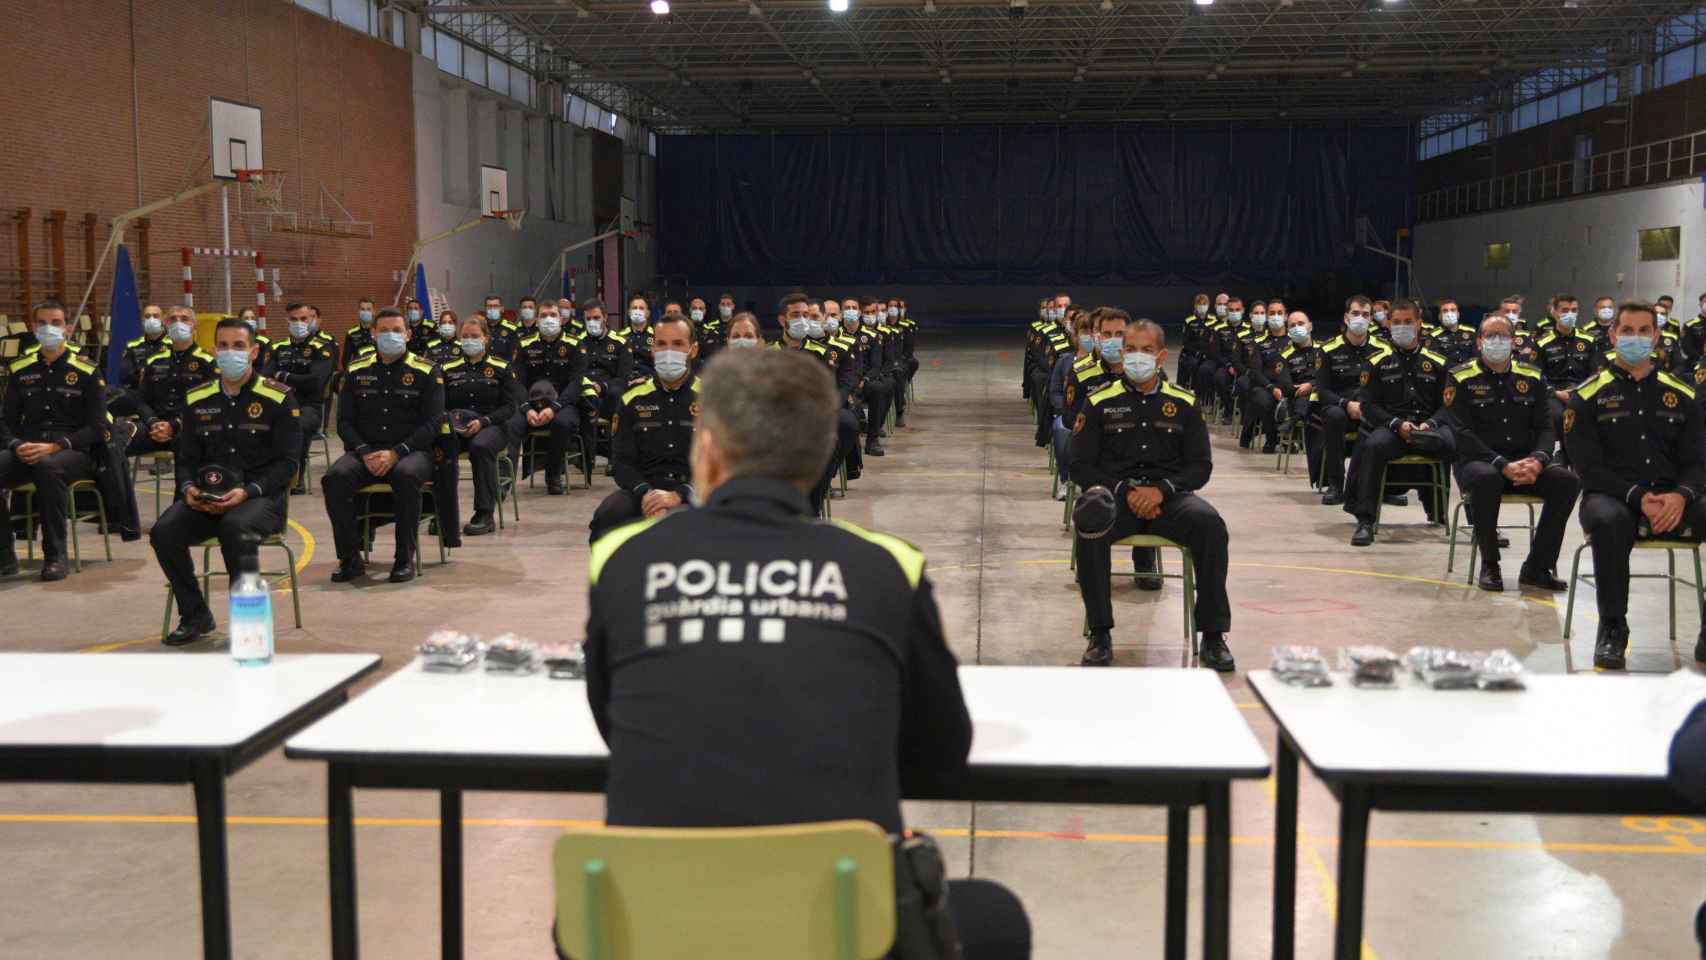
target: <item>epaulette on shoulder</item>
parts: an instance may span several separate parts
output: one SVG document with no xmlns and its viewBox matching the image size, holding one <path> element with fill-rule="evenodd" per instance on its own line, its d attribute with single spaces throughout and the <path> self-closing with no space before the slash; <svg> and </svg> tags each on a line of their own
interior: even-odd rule
<svg viewBox="0 0 1706 960">
<path fill-rule="evenodd" d="M 218 381 L 211 381 L 200 386 L 193 388 L 187 392 L 185 399 L 187 404 L 195 404 L 211 396 L 219 389 Z"/>
<path fill-rule="evenodd" d="M 1577 389 L 1578 396 L 1585 400 L 1590 399 L 1600 390 L 1614 380 L 1614 374 L 1609 370 L 1602 370 L 1595 376 L 1584 381 Z"/>
<path fill-rule="evenodd" d="M 1534 367 L 1518 362 L 1513 361 L 1512 366 L 1513 371 L 1522 376 L 1533 379 L 1541 379 L 1542 375 L 1540 370 Z"/>
<path fill-rule="evenodd" d="M 1445 357 L 1426 348 L 1421 348 L 1421 353 L 1426 357 L 1443 366 L 1447 365 L 1448 361 Z"/>
<path fill-rule="evenodd" d="M 35 353 L 31 353 L 11 362 L 8 368 L 10 372 L 15 373 L 21 371 L 36 361 L 40 356 Z"/>
<path fill-rule="evenodd" d="M 1558 339 L 1557 330 L 1550 330 L 1533 342 L 1537 348 L 1546 346 Z"/>
<path fill-rule="evenodd" d="M 533 334 L 521 340 L 518 345 L 522 347 L 527 347 L 539 342 L 540 338 L 539 334 Z"/>
<path fill-rule="evenodd" d="M 1451 367 L 1450 372 L 1453 378 L 1460 383 L 1480 374 L 1481 370 L 1478 361 L 1471 360 L 1464 363 Z"/>
<path fill-rule="evenodd" d="M 1192 406 L 1196 405 L 1196 398 L 1194 392 L 1186 388 L 1181 387 L 1169 381 L 1163 380 L 1160 386 L 1162 393 L 1180 400 Z"/>
<path fill-rule="evenodd" d="M 160 350 L 150 355 L 145 359 L 144 363 L 149 364 L 162 359 L 169 359 L 172 351 L 168 348 L 163 348 Z"/>
<path fill-rule="evenodd" d="M 497 357 L 493 357 L 488 355 L 484 362 L 498 369 L 507 369 L 509 366 L 509 362 Z"/>
<path fill-rule="evenodd" d="M 417 355 L 413 354 L 405 354 L 405 363 L 414 369 L 430 373 L 433 367 L 432 363 Z M 370 357 L 368 362 L 377 358 Z"/>
<path fill-rule="evenodd" d="M 1345 341 L 1342 336 L 1334 338 L 1326 343 L 1321 348 L 1324 353 L 1331 353 L 1341 348 L 1345 345 Z"/>
<path fill-rule="evenodd" d="M 1657 375 L 1660 382 L 1680 391 L 1691 400 L 1695 398 L 1696 393 L 1693 387 L 1667 371 L 1659 371 Z"/>
<path fill-rule="evenodd" d="M 842 520 L 830 520 L 831 524 L 885 550 L 896 560 L 910 584 L 915 587 L 920 582 L 925 565 L 924 553 L 907 540 L 887 534 L 870 531 Z"/>
<path fill-rule="evenodd" d="M 1093 405 L 1098 405 L 1125 393 L 1126 389 L 1123 379 L 1102 389 L 1091 395 L 1089 402 Z"/>
<path fill-rule="evenodd" d="M 127 342 L 126 347 L 130 348 L 142 345 L 146 341 L 147 337 L 138 337 Z"/>
<path fill-rule="evenodd" d="M 465 358 L 460 357 L 443 366 L 443 370 L 447 371 L 461 367 L 465 365 Z"/>
<path fill-rule="evenodd" d="M 277 402 L 283 402 L 291 387 L 268 378 L 260 378 L 253 386 L 254 392 Z"/>
<path fill-rule="evenodd" d="M 214 362 L 213 356 L 198 346 L 191 348 L 191 355 L 197 358 L 210 362 Z"/>
<path fill-rule="evenodd" d="M 369 354 L 364 356 L 349 364 L 347 368 L 347 372 L 353 372 L 359 370 L 364 369 L 377 363 L 377 356 L 373 354 Z M 413 355 L 407 355 L 410 361 L 413 359 Z"/>
<path fill-rule="evenodd" d="M 68 363 L 75 369 L 85 374 L 95 374 L 97 369 L 93 363 L 77 354 L 68 354 Z"/>
<path fill-rule="evenodd" d="M 644 383 L 624 393 L 622 397 L 622 403 L 627 404 L 640 397 L 656 391 L 657 388 L 654 380 L 649 380 Z"/>
</svg>

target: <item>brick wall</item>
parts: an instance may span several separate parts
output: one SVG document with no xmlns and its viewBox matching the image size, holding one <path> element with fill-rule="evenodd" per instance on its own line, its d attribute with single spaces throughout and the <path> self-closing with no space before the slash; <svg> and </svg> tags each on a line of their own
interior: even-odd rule
<svg viewBox="0 0 1706 960">
<path fill-rule="evenodd" d="M 0 152 L 0 312 L 16 316 L 22 310 L 16 213 L 29 207 L 28 267 L 34 297 L 55 293 L 45 216 L 65 210 L 65 294 L 73 307 L 88 277 L 81 220 L 87 212 L 98 217 L 97 254 L 112 216 L 209 180 L 208 98 L 213 95 L 262 108 L 266 165 L 287 171 L 285 208 L 316 213 L 322 184 L 358 218 L 374 221 L 374 239 L 336 239 L 271 231 L 262 216 L 235 217 L 237 185 L 232 185 L 232 246 L 262 249 L 269 267 L 278 267 L 286 298 L 319 304 L 328 328 L 339 333 L 353 322 L 356 298 L 366 294 L 388 303 L 415 237 L 413 112 L 410 54 L 279 0 L 39 0 L 0 29 L 0 116 L 7 118 L 9 149 Z M 180 302 L 179 247 L 220 245 L 220 194 L 212 193 L 151 216 L 148 296 L 163 304 Z M 198 311 L 223 308 L 219 263 L 200 258 L 196 263 Z M 252 265 L 233 264 L 233 302 L 237 307 L 254 302 Z M 96 305 L 105 312 L 112 269 L 110 261 L 101 272 Z M 269 306 L 270 332 L 282 336 L 282 302 Z M 127 237 L 134 259 L 138 253 L 135 229 Z"/>
</svg>

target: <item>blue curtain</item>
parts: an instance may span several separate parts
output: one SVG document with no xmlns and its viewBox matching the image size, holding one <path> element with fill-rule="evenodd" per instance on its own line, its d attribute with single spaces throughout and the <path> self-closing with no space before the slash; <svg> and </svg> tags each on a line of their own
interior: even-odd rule
<svg viewBox="0 0 1706 960">
<path fill-rule="evenodd" d="M 1371 281 L 1390 274 L 1390 263 L 1355 248 L 1355 222 L 1366 216 L 1389 247 L 1395 228 L 1408 225 L 1412 189 L 1410 134 L 1405 128 L 1206 128 L 1131 124 L 1105 127 L 903 129 L 806 134 L 665 136 L 658 139 L 659 272 L 730 284 L 819 283 L 1221 284 L 1243 282 L 1299 288 L 1331 275 L 1335 283 Z"/>
</svg>

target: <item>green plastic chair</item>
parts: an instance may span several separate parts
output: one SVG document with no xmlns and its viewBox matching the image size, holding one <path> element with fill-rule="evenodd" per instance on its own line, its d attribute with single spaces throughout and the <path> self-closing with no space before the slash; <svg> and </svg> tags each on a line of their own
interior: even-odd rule
<svg viewBox="0 0 1706 960">
<path fill-rule="evenodd" d="M 1460 518 L 1466 518 L 1469 501 L 1468 494 L 1462 494 L 1453 509 L 1449 537 L 1447 576 L 1454 570 L 1455 556 L 1461 529 L 1466 542 L 1469 558 L 1467 583 L 1474 584 L 1479 556 L 1479 552 L 1474 541 L 1472 525 L 1465 522 L 1460 522 Z M 1532 541 L 1537 525 L 1536 507 L 1545 504 L 1542 498 L 1528 495 L 1506 494 L 1500 497 L 1501 506 L 1517 505 L 1527 507 L 1528 524 L 1499 524 L 1498 530 L 1526 529 Z"/>
<path fill-rule="evenodd" d="M 82 572 L 79 533 L 79 523 L 92 519 L 98 522 L 107 561 L 111 562 L 110 530 L 104 500 L 97 483 L 91 479 L 83 479 L 68 483 L 67 515 L 69 538 L 74 571 Z M 17 512 L 25 522 L 26 559 L 34 560 L 35 531 L 39 518 L 35 505 L 36 486 L 31 482 L 12 488 L 13 494 L 23 499 L 23 505 Z M 78 510 L 76 497 L 80 491 L 92 494 L 96 504 L 94 510 Z"/>
<path fill-rule="evenodd" d="M 558 839 L 553 855 L 557 897 L 555 935 L 560 952 L 573 960 L 642 960 L 689 957 L 699 960 L 875 960 L 887 955 L 895 936 L 893 856 L 888 838 L 878 826 L 861 820 L 736 829 L 654 829 L 610 828 L 573 831 Z"/>
<path fill-rule="evenodd" d="M 1656 579 L 1668 581 L 1669 601 L 1669 637 L 1676 640 L 1676 588 L 1679 583 L 1687 585 L 1694 589 L 1702 623 L 1706 623 L 1706 578 L 1702 578 L 1701 542 L 1653 538 L 1635 540 L 1633 551 L 1665 551 L 1667 556 L 1667 569 L 1666 573 L 1644 574 L 1630 573 L 1630 579 Z M 1574 553 L 1570 578 L 1563 638 L 1568 639 L 1572 636 L 1573 614 L 1578 581 L 1586 581 L 1597 586 L 1594 573 L 1580 573 L 1582 553 L 1590 548 L 1592 540 L 1586 540 Z M 1679 550 L 1692 556 L 1695 578 L 1691 581 L 1676 575 L 1676 554 Z"/>
<path fill-rule="evenodd" d="M 363 562 L 367 562 L 370 554 L 372 523 L 376 520 L 396 520 L 394 511 L 373 510 L 371 498 L 374 494 L 395 494 L 392 485 L 383 481 L 359 487 L 357 491 L 358 496 L 363 497 L 364 510 L 356 516 L 360 525 Z M 422 485 L 420 494 L 421 506 L 418 524 L 431 524 L 437 514 L 426 509 L 427 498 L 433 495 L 433 483 L 429 481 Z M 441 566 L 449 561 L 442 527 L 435 527 Z M 417 579 L 422 566 L 418 562 L 415 567 Z"/>
<path fill-rule="evenodd" d="M 1446 505 L 1449 500 L 1452 482 L 1446 461 L 1433 457 L 1413 454 L 1399 457 L 1390 461 L 1382 472 L 1380 487 L 1381 498 L 1375 503 L 1374 526 L 1379 530 L 1381 509 L 1386 492 L 1390 489 L 1389 484 L 1390 468 L 1394 466 L 1427 466 L 1431 477 L 1423 484 L 1427 489 L 1427 495 L 1433 498 L 1435 509 L 1433 517 L 1446 518 Z M 1402 481 L 1407 487 L 1413 481 Z"/>
</svg>

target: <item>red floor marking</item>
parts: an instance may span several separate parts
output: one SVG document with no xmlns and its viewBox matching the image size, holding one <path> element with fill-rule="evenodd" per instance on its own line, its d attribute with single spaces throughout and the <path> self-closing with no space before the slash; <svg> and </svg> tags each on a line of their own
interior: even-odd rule
<svg viewBox="0 0 1706 960">
<path fill-rule="evenodd" d="M 931 367 L 939 367 L 942 365 L 942 361 L 939 359 L 935 359 L 931 360 Z M 1002 359 L 1006 359 L 1007 355 L 1002 353 Z"/>
<path fill-rule="evenodd" d="M 1002 360 L 1006 360 L 1010 359 L 1010 351 L 1002 351 L 998 353 L 998 358 Z"/>
<path fill-rule="evenodd" d="M 1330 598 L 1300 598 L 1295 600 L 1284 600 L 1271 603 L 1259 603 L 1243 602 L 1238 605 L 1243 608 L 1276 616 L 1316 613 L 1350 611 L 1359 609 L 1358 605 Z"/>
</svg>

